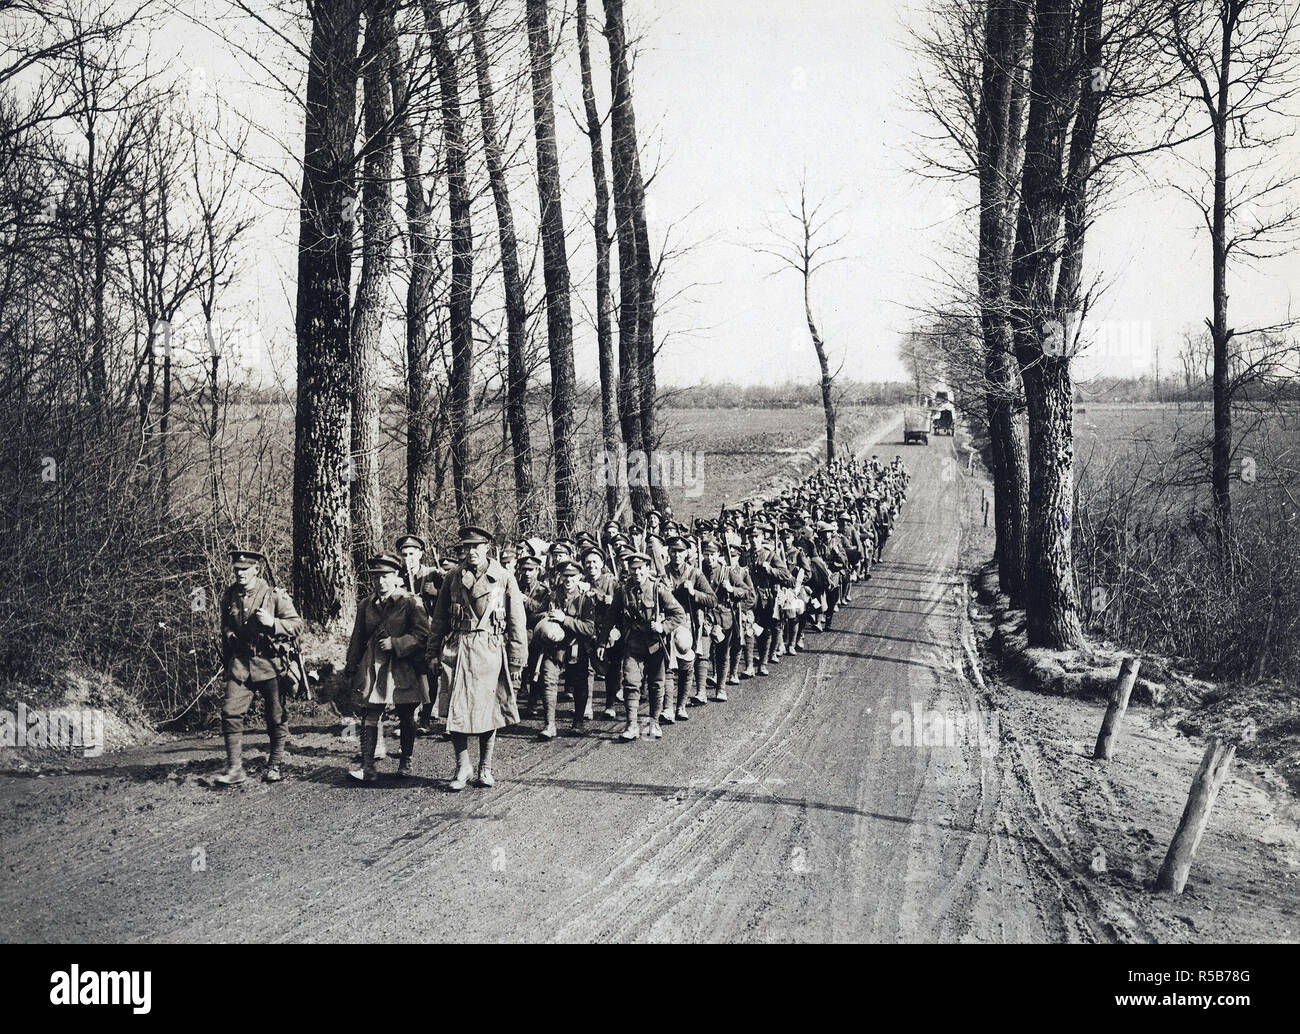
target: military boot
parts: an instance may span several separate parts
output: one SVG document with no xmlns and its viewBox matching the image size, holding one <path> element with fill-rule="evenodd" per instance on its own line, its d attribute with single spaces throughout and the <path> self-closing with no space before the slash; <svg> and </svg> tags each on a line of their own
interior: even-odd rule
<svg viewBox="0 0 1300 1034">
<path fill-rule="evenodd" d="M 237 785 L 245 781 L 246 776 L 242 766 L 242 729 L 233 729 L 228 727 L 223 731 L 227 756 L 227 770 L 214 778 L 216 783 L 223 786 Z"/>
<path fill-rule="evenodd" d="M 408 721 L 403 722 L 400 728 L 400 741 L 401 751 L 397 776 L 404 778 L 410 776 L 412 769 L 412 761 L 416 731 L 413 714 Z"/>
<path fill-rule="evenodd" d="M 376 747 L 379 731 L 378 726 L 365 724 L 361 729 L 362 769 L 349 771 L 349 775 L 352 779 L 366 783 L 374 783 L 378 778 L 376 762 Z"/>
<path fill-rule="evenodd" d="M 283 764 L 287 734 L 286 725 L 280 724 L 268 725 L 268 733 L 270 740 L 270 751 L 267 768 L 264 774 L 264 781 L 272 783 L 282 781 L 283 777 L 281 768 Z"/>
</svg>

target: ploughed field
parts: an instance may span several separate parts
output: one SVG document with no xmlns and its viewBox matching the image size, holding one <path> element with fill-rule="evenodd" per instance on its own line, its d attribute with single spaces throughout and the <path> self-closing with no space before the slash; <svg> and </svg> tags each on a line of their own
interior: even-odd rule
<svg viewBox="0 0 1300 1034">
<path fill-rule="evenodd" d="M 1122 483 L 1143 488 L 1142 496 L 1152 508 L 1174 512 L 1209 507 L 1209 445 L 1212 434 L 1212 411 L 1208 403 L 1077 403 L 1074 422 L 1077 480 L 1095 483 L 1109 475 Z M 1233 503 L 1244 513 L 1259 505 L 1275 505 L 1279 497 L 1294 515 L 1294 500 L 1300 497 L 1300 404 L 1289 404 L 1277 409 L 1234 408 Z"/>
</svg>

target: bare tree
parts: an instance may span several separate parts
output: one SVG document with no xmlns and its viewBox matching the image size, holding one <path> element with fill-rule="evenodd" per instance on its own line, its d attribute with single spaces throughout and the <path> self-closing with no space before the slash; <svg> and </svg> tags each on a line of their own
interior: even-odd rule
<svg viewBox="0 0 1300 1034">
<path fill-rule="evenodd" d="M 593 221 L 596 255 L 596 324 L 601 395 L 602 435 L 607 461 L 616 456 L 619 443 L 619 421 L 617 391 L 618 376 L 614 350 L 612 323 L 611 256 L 612 241 L 609 231 L 610 194 L 604 155 L 603 127 L 594 92 L 586 0 L 577 0 L 576 18 L 586 129 L 590 144 L 595 200 Z M 607 518 L 617 513 L 619 503 L 618 480 L 608 462 L 603 465 L 606 477 L 605 493 Z"/>
<path fill-rule="evenodd" d="M 568 535 L 573 531 L 576 514 L 577 468 L 574 413 L 576 389 L 573 353 L 569 273 L 562 204 L 562 181 L 556 144 L 551 51 L 546 0 L 527 0 L 526 6 L 532 77 L 543 256 L 551 378 L 551 406 L 557 534 Z"/>
<path fill-rule="evenodd" d="M 806 322 L 820 371 L 820 384 L 826 429 L 826 453 L 828 463 L 836 459 L 836 413 L 834 399 L 834 379 L 838 371 L 831 373 L 826 347 L 817 329 L 811 300 L 812 280 L 815 274 L 830 265 L 843 260 L 844 256 L 829 255 L 847 238 L 847 232 L 828 239 L 834 224 L 843 216 L 839 210 L 827 210 L 828 200 L 809 200 L 806 172 L 800 176 L 797 202 L 783 196 L 782 202 L 792 229 L 786 230 L 775 227 L 769 222 L 765 229 L 766 236 L 774 243 L 758 245 L 754 250 L 777 260 L 779 265 L 772 275 L 793 271 L 801 277 Z"/>
<path fill-rule="evenodd" d="M 342 0 L 334 4 L 313 6 L 306 92 L 306 111 L 296 309 L 297 355 L 297 405 L 294 474 L 294 594 L 299 610 L 308 621 L 329 625 L 345 624 L 354 602 L 355 575 L 352 561 L 348 482 L 351 429 L 350 334 L 354 157 L 360 0 Z"/>
<path fill-rule="evenodd" d="M 1285 0 L 1175 0 L 1169 6 L 1167 41 L 1188 77 L 1191 97 L 1207 120 L 1213 139 L 1212 189 L 1208 197 L 1203 189 L 1182 191 L 1199 209 L 1211 239 L 1211 316 L 1206 320 L 1213 346 L 1212 384 L 1214 409 L 1211 478 L 1212 509 L 1218 542 L 1225 551 L 1232 529 L 1230 484 L 1233 447 L 1231 371 L 1234 338 L 1270 328 L 1238 330 L 1229 325 L 1227 280 L 1230 262 L 1238 258 L 1249 261 L 1269 257 L 1279 245 L 1293 241 L 1300 213 L 1287 198 L 1298 177 L 1289 169 L 1279 169 L 1280 145 L 1295 133 L 1287 110 L 1298 89 L 1300 9 Z"/>
<path fill-rule="evenodd" d="M 532 531 L 539 515 L 526 401 L 528 380 L 526 360 L 527 336 L 527 309 L 524 284 L 518 256 L 518 244 L 507 182 L 503 147 L 498 133 L 489 56 L 485 40 L 484 21 L 478 0 L 467 0 L 466 7 L 469 18 L 479 96 L 485 158 L 497 216 L 507 331 L 507 367 L 505 373 L 505 414 L 513 451 L 517 519 L 521 532 Z"/>
<path fill-rule="evenodd" d="M 394 11 L 390 0 L 369 0 L 361 58 L 364 102 L 364 140 L 357 156 L 362 168 L 361 203 L 362 260 L 351 320 L 351 450 L 353 463 L 350 496 L 353 559 L 360 571 L 367 558 L 383 550 L 384 537 L 380 479 L 380 351 L 389 286 L 393 156 L 393 105 L 386 67 L 395 37 Z"/>
<path fill-rule="evenodd" d="M 441 96 L 442 131 L 451 229 L 451 282 L 449 315 L 452 361 L 450 376 L 450 431 L 453 484 L 457 514 L 463 524 L 476 520 L 471 461 L 472 384 L 474 372 L 473 279 L 474 239 L 471 218 L 472 206 L 467 167 L 467 148 L 460 102 L 460 83 L 457 56 L 434 0 L 424 0 L 423 7 L 427 28 L 432 41 Z"/>
</svg>

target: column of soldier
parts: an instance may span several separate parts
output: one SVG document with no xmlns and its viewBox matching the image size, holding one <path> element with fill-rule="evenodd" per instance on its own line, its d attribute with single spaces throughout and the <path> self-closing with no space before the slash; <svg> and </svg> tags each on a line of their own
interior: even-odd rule
<svg viewBox="0 0 1300 1034">
<path fill-rule="evenodd" d="M 666 727 L 689 721 L 692 709 L 727 700 L 727 687 L 771 674 L 771 666 L 804 649 L 806 635 L 830 630 L 838 607 L 851 600 L 853 585 L 871 576 L 905 500 L 909 475 L 899 456 L 886 465 L 873 455 L 870 462 L 836 461 L 765 502 L 723 508 L 717 519 L 696 519 L 688 526 L 654 510 L 629 531 L 611 519 L 598 535 L 584 531 L 550 544 L 536 537 L 498 548 L 493 535 L 477 526 L 460 529 L 457 557 L 426 563 L 427 544 L 418 534 L 400 536 L 394 551 L 368 560 L 369 590 L 358 606 L 341 680 L 360 718 L 361 764 L 348 775 L 365 784 L 378 780 L 378 761 L 386 757 L 382 721 L 395 712 L 399 729 L 398 777 L 410 776 L 417 733 L 435 734 L 440 719 L 457 758 L 450 789 L 490 785 L 497 730 L 521 722 L 521 710 L 540 723 L 540 740 L 557 738 L 560 702 L 572 699 L 572 728 L 580 734 L 595 715 L 593 681 L 603 683 L 603 718 L 622 721 L 621 740 L 660 739 Z M 303 625 L 288 594 L 258 575 L 265 556 L 251 550 L 231 550 L 234 579 L 221 604 L 225 699 L 221 717 L 228 759 L 217 785 L 242 783 L 242 721 L 256 692 L 264 700 L 270 746 L 264 780 L 282 780 L 287 734 L 286 696 L 293 687 L 292 643 Z M 472 739 L 479 747 L 477 772 L 469 753 Z"/>
</svg>

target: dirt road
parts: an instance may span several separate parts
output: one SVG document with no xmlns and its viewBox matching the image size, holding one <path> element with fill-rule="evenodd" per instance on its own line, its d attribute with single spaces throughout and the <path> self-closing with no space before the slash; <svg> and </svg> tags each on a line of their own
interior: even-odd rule
<svg viewBox="0 0 1300 1034">
<path fill-rule="evenodd" d="M 907 507 L 873 579 L 858 586 L 832 632 L 810 637 L 810 648 L 667 730 L 663 741 L 619 742 L 616 722 L 597 721 L 589 733 L 539 744 L 532 724 L 505 731 L 498 748 L 496 788 L 446 792 L 452 761 L 448 743 L 419 740 L 416 779 L 363 789 L 345 779 L 352 749 L 331 730 L 294 727 L 299 744 L 287 782 L 219 792 L 203 783 L 219 766 L 219 741 L 202 737 L 86 762 L 47 777 L 0 777 L 0 936 L 5 940 L 284 941 L 397 940 L 898 941 L 1106 939 L 1109 927 L 1058 869 L 1022 815 L 1020 783 L 997 764 L 997 724 L 963 670 L 964 589 L 957 565 L 964 508 L 952 439 L 905 451 L 914 476 Z M 245 749 L 259 774 L 266 740 L 255 731 Z M 925 730 L 947 741 L 927 746 Z"/>
</svg>

